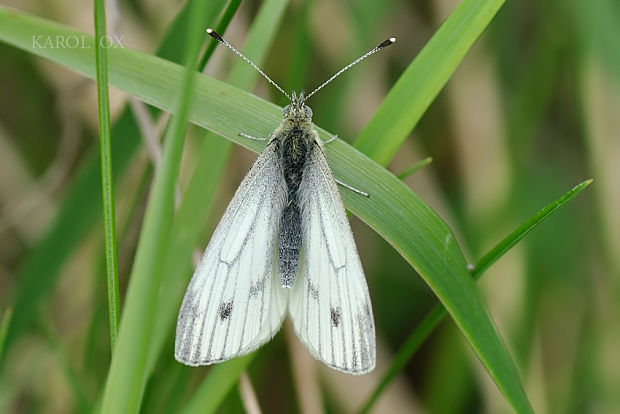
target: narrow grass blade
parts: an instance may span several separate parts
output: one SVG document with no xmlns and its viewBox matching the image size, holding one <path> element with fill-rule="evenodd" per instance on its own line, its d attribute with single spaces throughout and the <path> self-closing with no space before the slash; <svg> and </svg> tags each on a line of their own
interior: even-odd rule
<svg viewBox="0 0 620 414">
<path fill-rule="evenodd" d="M 225 33 L 225 31 L 236 12 L 242 0 L 230 0 L 230 2 L 222 15 L 218 24 L 217 23 L 216 32 L 221 34 Z M 205 67 L 208 61 L 219 43 L 211 41 L 209 38 L 207 47 L 205 51 L 200 59 L 198 66 L 198 71 L 202 71 Z"/>
<path fill-rule="evenodd" d="M 117 259 L 115 215 L 114 202 L 114 187 L 113 183 L 110 124 L 108 85 L 107 47 L 105 8 L 105 0 L 95 0 L 95 41 L 98 102 L 100 144 L 101 174 L 104 228 L 104 236 L 109 323 L 111 348 L 113 352 L 116 342 L 119 318 L 119 293 Z"/>
<path fill-rule="evenodd" d="M 6 339 L 9 325 L 12 315 L 12 308 L 7 308 L 4 312 L 1 319 L 0 324 L 0 360 L 2 360 L 3 354 L 5 350 L 4 344 Z"/>
<path fill-rule="evenodd" d="M 60 204 L 57 215 L 43 237 L 31 251 L 19 270 L 20 283 L 14 299 L 14 315 L 8 328 L 5 346 L 8 347 L 21 332 L 30 325 L 37 312 L 39 301 L 50 292 L 56 282 L 61 266 L 100 217 L 101 213 L 100 168 L 100 161 L 97 153 L 93 151 L 92 155 L 85 160 L 75 176 Z M 139 143 L 139 131 L 130 109 L 125 109 L 112 127 L 112 150 L 113 172 L 115 179 L 122 174 Z M 182 44 L 189 14 L 187 10 L 188 2 L 172 22 L 157 52 L 158 56 L 176 62 L 181 61 L 178 44 Z M 203 18 L 203 26 L 210 24 L 209 18 L 207 14 Z M 8 16 L 12 15 L 10 9 L 4 9 Z"/>
<path fill-rule="evenodd" d="M 530 231 L 538 224 L 544 220 L 550 215 L 554 213 L 560 207 L 573 198 L 593 182 L 593 179 L 588 179 L 579 184 L 564 195 L 545 207 L 520 226 L 481 258 L 479 260 L 471 272 L 476 279 L 511 248 L 517 243 Z"/>
<path fill-rule="evenodd" d="M 369 412 L 381 394 L 398 373 L 402 371 L 414 354 L 434 330 L 447 314 L 445 307 L 438 303 L 424 318 L 397 352 L 388 371 L 373 392 L 361 410 L 362 414 Z M 594 181 L 590 179 L 579 184 L 561 197 L 546 206 L 511 233 L 481 258 L 472 270 L 472 277 L 477 280 L 485 270 L 522 239 L 526 234 L 570 200 L 575 197 Z"/>
<path fill-rule="evenodd" d="M 252 360 L 255 354 L 252 354 L 237 358 L 211 367 L 209 373 L 194 394 L 184 409 L 182 414 L 209 414 L 215 412 L 229 391 L 237 382 L 240 375 L 248 366 Z"/>
<path fill-rule="evenodd" d="M 452 233 L 441 219 L 418 197 L 396 177 L 364 155 L 343 142 L 335 140 L 325 151 L 336 177 L 368 192 L 373 197 L 367 198 L 344 192 L 343 197 L 346 206 L 392 245 L 424 279 L 447 308 L 457 325 L 510 403 L 520 412 L 530 412 L 531 408 L 521 386 L 517 371 L 490 318 L 475 284 L 466 269 L 467 265 Z M 282 109 L 257 97 L 205 76 L 197 76 L 189 116 L 191 121 L 231 140 L 255 150 L 262 149 L 260 143 L 239 138 L 238 131 L 244 131 L 259 136 L 266 136 L 279 124 Z M 162 109 L 173 111 L 176 80 L 182 76 L 182 69 L 176 65 L 151 56 L 127 49 L 111 49 L 110 54 L 111 83 Z M 28 51 L 31 39 L 28 34 L 33 30 L 83 34 L 52 23 L 12 12 L 10 17 L 0 9 L 0 37 Z M 89 76 L 93 76 L 91 51 L 86 50 L 38 49 L 33 52 L 57 61 Z M 323 140 L 333 135 L 317 127 Z"/>
<path fill-rule="evenodd" d="M 401 173 L 396 175 L 398 178 L 402 180 L 403 179 L 414 173 L 420 169 L 428 165 L 433 161 L 432 157 L 428 157 L 416 163 Z"/>
<path fill-rule="evenodd" d="M 161 264 L 174 212 L 174 191 L 180 164 L 185 135 L 186 123 L 195 77 L 195 66 L 202 37 L 201 33 L 201 16 L 205 14 L 215 15 L 219 7 L 218 2 L 193 1 L 190 7 L 190 15 L 185 46 L 186 66 L 180 79 L 180 94 L 174 97 L 172 103 L 175 113 L 164 140 L 164 149 L 160 167 L 156 170 L 132 270 L 123 312 L 116 351 L 113 355 L 102 402 L 102 411 L 107 412 L 139 412 L 144 383 L 148 352 L 155 322 L 156 310 L 161 279 Z"/>
<path fill-rule="evenodd" d="M 381 165 L 387 165 L 429 106 L 446 83 L 472 45 L 487 26 L 503 4 L 505 0 L 463 0 L 445 21 L 400 78 L 380 106 L 375 115 L 362 131 L 353 145 Z"/>
</svg>

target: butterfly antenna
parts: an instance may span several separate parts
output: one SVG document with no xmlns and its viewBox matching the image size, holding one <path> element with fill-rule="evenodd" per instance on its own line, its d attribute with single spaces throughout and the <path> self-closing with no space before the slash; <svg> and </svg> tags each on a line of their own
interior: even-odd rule
<svg viewBox="0 0 620 414">
<path fill-rule="evenodd" d="M 380 44 L 355 60 L 340 70 L 319 86 L 313 90 L 310 94 L 305 97 L 306 100 L 332 81 L 344 72 L 368 57 L 385 48 L 391 45 L 396 42 L 396 38 L 391 37 Z"/>
<path fill-rule="evenodd" d="M 216 32 L 213 29 L 209 28 L 206 31 L 210 36 L 225 46 L 237 55 L 251 66 L 258 72 L 271 84 L 275 87 L 291 101 L 291 96 L 287 93 L 276 83 L 268 76 L 253 62 L 225 40 Z"/>
</svg>

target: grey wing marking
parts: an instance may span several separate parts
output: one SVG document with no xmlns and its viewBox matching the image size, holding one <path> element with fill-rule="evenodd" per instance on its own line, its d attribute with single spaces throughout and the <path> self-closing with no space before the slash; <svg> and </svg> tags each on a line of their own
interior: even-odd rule
<svg viewBox="0 0 620 414">
<path fill-rule="evenodd" d="M 194 274 L 188 287 L 180 309 L 177 324 L 175 346 L 175 359 L 188 365 L 207 365 L 251 352 L 274 335 L 280 327 L 285 313 L 287 300 L 286 293 L 278 287 L 276 237 L 281 212 L 286 200 L 286 189 L 279 159 L 274 143 L 270 143 L 260 155 L 240 185 L 216 229 Z"/>
<path fill-rule="evenodd" d="M 352 374 L 362 374 L 371 371 L 375 365 L 375 330 L 370 299 L 363 271 L 339 192 L 324 154 L 318 145 L 314 145 L 307 160 L 300 190 L 301 194 L 303 243 L 300 264 L 300 272 L 289 298 L 289 310 L 296 333 L 315 357 L 335 369 Z"/>
</svg>

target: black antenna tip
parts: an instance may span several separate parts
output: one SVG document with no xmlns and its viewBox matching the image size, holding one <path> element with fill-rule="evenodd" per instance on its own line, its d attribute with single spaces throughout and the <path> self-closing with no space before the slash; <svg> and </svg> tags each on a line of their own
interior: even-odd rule
<svg viewBox="0 0 620 414">
<path fill-rule="evenodd" d="M 216 32 L 212 29 L 211 28 L 207 28 L 206 31 L 206 33 L 215 39 L 220 42 L 223 42 L 223 38 Z"/>
<path fill-rule="evenodd" d="M 396 38 L 395 37 L 391 37 L 383 42 L 379 45 L 376 47 L 379 48 L 379 49 L 387 47 L 391 45 L 396 42 Z"/>
</svg>

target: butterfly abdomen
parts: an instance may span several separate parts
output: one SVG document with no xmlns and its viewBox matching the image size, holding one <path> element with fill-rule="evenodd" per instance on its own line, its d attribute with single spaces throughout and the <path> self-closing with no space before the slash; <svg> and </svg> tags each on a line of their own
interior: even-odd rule
<svg viewBox="0 0 620 414">
<path fill-rule="evenodd" d="M 278 143 L 282 164 L 282 169 L 287 187 L 287 201 L 281 215 L 278 242 L 278 266 L 282 287 L 292 287 L 295 280 L 295 276 L 297 272 L 302 241 L 301 214 L 299 199 L 299 190 L 312 138 L 304 129 L 295 127 L 283 134 Z"/>
</svg>

